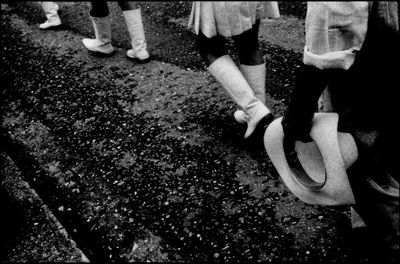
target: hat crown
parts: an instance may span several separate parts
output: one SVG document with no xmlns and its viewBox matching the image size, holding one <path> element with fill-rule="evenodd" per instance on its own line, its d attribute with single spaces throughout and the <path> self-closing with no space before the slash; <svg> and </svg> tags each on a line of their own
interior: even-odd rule
<svg viewBox="0 0 400 264">
<path fill-rule="evenodd" d="M 352 137 L 350 133 L 346 133 L 338 132 L 338 142 L 340 151 L 344 164 L 345 168 L 347 169 L 353 164 L 354 164 L 358 157 L 358 153 L 356 144 L 353 137 Z"/>
</svg>

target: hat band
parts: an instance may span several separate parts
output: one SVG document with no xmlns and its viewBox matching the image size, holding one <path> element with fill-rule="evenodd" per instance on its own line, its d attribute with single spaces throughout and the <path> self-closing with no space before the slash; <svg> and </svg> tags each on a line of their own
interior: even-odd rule
<svg viewBox="0 0 400 264">
<path fill-rule="evenodd" d="M 293 176 L 294 177 L 305 187 L 309 189 L 314 191 L 318 191 L 322 189 L 325 185 L 327 181 L 327 174 L 325 169 L 324 177 L 324 181 L 322 182 L 318 182 L 311 178 L 304 169 L 299 160 L 297 156 L 297 154 L 295 150 L 294 150 L 288 154 L 285 150 L 284 152 L 285 157 L 286 155 L 286 159 Z"/>
</svg>

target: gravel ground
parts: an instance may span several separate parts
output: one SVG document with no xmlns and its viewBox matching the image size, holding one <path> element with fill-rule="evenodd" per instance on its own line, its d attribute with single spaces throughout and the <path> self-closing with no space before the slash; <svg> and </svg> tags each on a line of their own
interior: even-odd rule
<svg viewBox="0 0 400 264">
<path fill-rule="evenodd" d="M 5 139 L 8 151 L 33 186 L 71 234 L 90 260 L 135 261 L 255 261 L 302 263 L 311 262 L 355 263 L 349 250 L 351 241 L 347 207 L 328 208 L 304 204 L 290 194 L 281 181 L 264 151 L 246 146 L 242 138 L 244 128 L 233 121 L 232 114 L 235 107 L 212 77 L 205 72 L 194 45 L 194 34 L 165 18 L 180 18 L 187 16 L 190 5 L 179 2 L 142 2 L 146 30 L 153 61 L 140 65 L 125 59 L 126 37 L 122 23 L 113 23 L 118 52 L 110 58 L 95 57 L 87 53 L 80 43 L 82 37 L 92 34 L 84 3 L 77 2 L 62 9 L 63 28 L 55 31 L 39 31 L 36 26 L 43 18 L 35 5 L 28 3 L 13 3 L 10 10 L 2 5 L 1 35 L 2 59 L 2 128 L 8 131 Z M 271 96 L 276 102 L 274 109 L 278 116 L 285 110 L 285 102 L 293 83 L 293 73 L 301 57 L 298 53 L 264 41 L 262 45 L 271 75 L 267 81 Z M 121 14 L 114 11 L 113 21 L 121 21 Z M 284 10 L 299 9 L 293 5 L 286 4 Z M 114 2 L 110 10 L 118 9 Z"/>
<path fill-rule="evenodd" d="M 0 175 L 2 175 L 0 187 L 0 210 L 7 213 L 2 218 L 2 224 L 0 227 L 1 238 L 0 239 L 0 262 L 5 263 L 36 262 L 87 262 L 86 256 L 77 248 L 75 243 L 71 240 L 66 231 L 43 202 L 34 190 L 25 182 L 21 173 L 7 154 L 0 150 Z"/>
</svg>

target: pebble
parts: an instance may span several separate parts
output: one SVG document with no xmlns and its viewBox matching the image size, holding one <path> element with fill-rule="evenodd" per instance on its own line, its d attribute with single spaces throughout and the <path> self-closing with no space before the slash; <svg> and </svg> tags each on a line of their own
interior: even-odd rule
<svg viewBox="0 0 400 264">
<path fill-rule="evenodd" d="M 134 252 L 138 247 L 137 243 L 134 243 L 133 247 L 132 248 L 132 252 Z"/>
</svg>

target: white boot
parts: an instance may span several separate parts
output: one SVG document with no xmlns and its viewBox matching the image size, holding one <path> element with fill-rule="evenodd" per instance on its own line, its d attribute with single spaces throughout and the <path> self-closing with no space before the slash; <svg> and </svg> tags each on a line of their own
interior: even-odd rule
<svg viewBox="0 0 400 264">
<path fill-rule="evenodd" d="M 147 47 L 142 20 L 141 9 L 137 8 L 138 9 L 123 11 L 123 15 L 128 29 L 129 34 L 131 39 L 132 49 L 128 50 L 127 55 L 129 58 L 141 60 L 141 61 L 149 59 L 149 54 L 147 51 Z"/>
<path fill-rule="evenodd" d="M 266 67 L 265 63 L 258 65 L 246 65 L 240 64 L 240 70 L 252 89 L 256 97 L 269 108 L 272 107 L 272 103 L 270 97 L 267 103 L 266 102 L 265 82 L 266 78 Z M 234 114 L 236 121 L 240 123 L 245 123 L 248 118 L 245 112 L 241 110 L 237 110 Z"/>
<path fill-rule="evenodd" d="M 227 92 L 230 96 L 243 110 L 249 117 L 247 121 L 247 129 L 243 138 L 248 138 L 254 131 L 259 121 L 271 111 L 257 98 L 246 80 L 238 68 L 229 55 L 224 55 L 215 61 L 207 68 L 208 70 Z"/>
<path fill-rule="evenodd" d="M 259 100 L 265 104 L 266 102 L 266 93 L 265 89 L 266 73 L 266 66 L 264 62 L 263 64 L 257 65 L 245 65 L 241 64 L 240 66 L 240 70 L 252 89 L 253 89 L 255 95 Z"/>
<path fill-rule="evenodd" d="M 113 53 L 114 49 L 111 43 L 111 25 L 109 16 L 103 17 L 93 17 L 89 15 L 92 22 L 95 33 L 95 39 L 84 38 L 82 41 L 83 44 L 89 51 L 96 52 L 108 55 Z"/>
<path fill-rule="evenodd" d="M 40 29 L 47 29 L 51 27 L 55 27 L 61 25 L 61 21 L 59 15 L 58 17 L 58 12 L 59 8 L 57 4 L 53 2 L 40 2 L 41 6 L 46 15 L 47 19 L 48 20 L 41 24 L 39 26 Z"/>
</svg>

